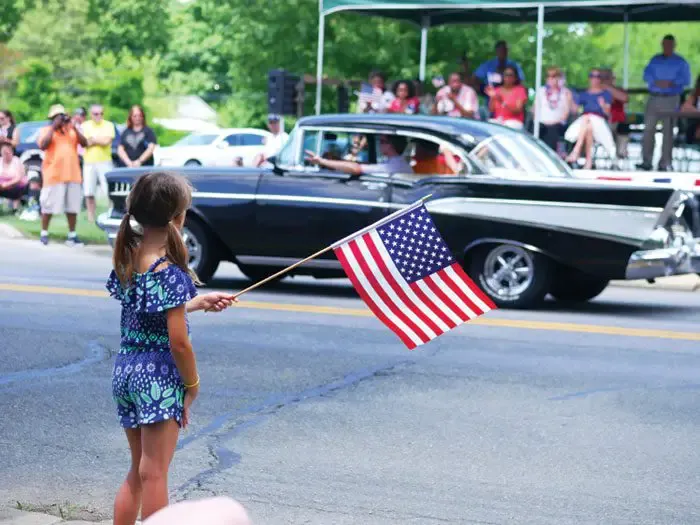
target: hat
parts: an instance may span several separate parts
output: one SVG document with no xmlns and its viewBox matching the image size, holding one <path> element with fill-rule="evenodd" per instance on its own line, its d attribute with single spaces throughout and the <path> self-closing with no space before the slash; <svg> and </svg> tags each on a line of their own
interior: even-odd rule
<svg viewBox="0 0 700 525">
<path fill-rule="evenodd" d="M 268 114 L 268 121 L 271 122 L 275 122 L 280 120 L 280 115 L 276 114 Z"/>
<path fill-rule="evenodd" d="M 66 111 L 63 105 L 59 104 L 56 104 L 51 106 L 48 114 L 48 119 L 52 119 L 58 115 L 65 114 L 66 114 Z"/>
</svg>

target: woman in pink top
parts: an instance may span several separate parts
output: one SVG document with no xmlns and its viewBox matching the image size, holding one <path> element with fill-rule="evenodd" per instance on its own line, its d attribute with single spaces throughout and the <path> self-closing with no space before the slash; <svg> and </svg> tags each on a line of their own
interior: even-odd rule
<svg viewBox="0 0 700 525">
<path fill-rule="evenodd" d="M 525 104 L 528 99 L 527 92 L 520 82 L 517 72 L 513 67 L 508 66 L 504 69 L 503 76 L 503 85 L 496 87 L 490 86 L 486 88 L 485 92 L 489 98 L 489 108 L 493 115 L 492 121 L 496 122 L 515 129 L 523 129 L 525 118 Z"/>
<path fill-rule="evenodd" d="M 9 142 L 0 143 L 0 198 L 5 198 L 14 201 L 14 208 L 17 209 L 20 200 L 27 194 L 28 186 L 28 182 L 25 173 L 24 167 L 19 158 L 14 155 L 14 149 Z"/>
<path fill-rule="evenodd" d="M 419 111 L 420 101 L 415 95 L 415 88 L 412 82 L 400 80 L 394 84 L 393 92 L 396 98 L 392 101 L 387 112 L 392 113 L 417 114 Z"/>
</svg>

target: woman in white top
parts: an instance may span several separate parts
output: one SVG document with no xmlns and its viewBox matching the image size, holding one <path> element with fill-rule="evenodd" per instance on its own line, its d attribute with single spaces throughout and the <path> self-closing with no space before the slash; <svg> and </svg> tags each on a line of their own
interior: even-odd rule
<svg viewBox="0 0 700 525">
<path fill-rule="evenodd" d="M 28 184 L 25 174 L 24 167 L 19 158 L 14 155 L 14 149 L 9 142 L 4 142 L 0 144 L 0 198 L 5 198 L 14 202 L 13 209 L 18 208 L 19 200 L 27 194 Z"/>
<path fill-rule="evenodd" d="M 535 100 L 534 110 L 539 117 L 540 125 L 540 137 L 552 150 L 557 151 L 557 144 L 564 134 L 568 117 L 572 106 L 572 95 L 569 89 L 563 86 L 562 71 L 557 67 L 550 67 L 547 71 L 546 85 L 539 88 Z"/>
</svg>

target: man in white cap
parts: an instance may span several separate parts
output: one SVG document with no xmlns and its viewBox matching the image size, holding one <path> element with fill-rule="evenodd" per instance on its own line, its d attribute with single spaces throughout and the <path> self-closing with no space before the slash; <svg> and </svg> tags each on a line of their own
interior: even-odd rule
<svg viewBox="0 0 700 525">
<path fill-rule="evenodd" d="M 73 125 L 63 106 L 58 104 L 51 106 L 48 116 L 52 123 L 41 130 L 37 142 L 39 146 L 44 152 L 42 167 L 42 187 L 40 195 L 40 205 L 42 214 L 40 240 L 45 246 L 49 241 L 48 229 L 52 215 L 66 213 L 69 230 L 66 245 L 73 246 L 82 244 L 75 231 L 78 214 L 81 208 L 82 200 L 81 173 L 78 152 L 78 145 L 87 146 L 87 140 Z"/>
<path fill-rule="evenodd" d="M 289 137 L 287 133 L 283 131 L 280 116 L 276 114 L 268 114 L 268 128 L 272 136 L 269 136 L 264 139 L 264 151 L 254 159 L 254 166 L 260 166 L 269 158 L 278 154 L 286 143 Z"/>
</svg>

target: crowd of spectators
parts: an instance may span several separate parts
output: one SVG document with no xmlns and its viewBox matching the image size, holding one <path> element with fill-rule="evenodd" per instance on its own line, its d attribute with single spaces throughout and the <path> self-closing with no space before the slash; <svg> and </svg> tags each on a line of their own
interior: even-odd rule
<svg viewBox="0 0 700 525">
<path fill-rule="evenodd" d="M 16 122 L 10 110 L 0 110 L 0 198 L 11 200 L 13 209 L 18 209 L 23 202 L 28 205 L 28 211 L 36 213 L 41 219 L 40 241 L 45 245 L 49 242 L 49 226 L 54 215 L 65 214 L 69 231 L 65 244 L 72 246 L 83 244 L 76 234 L 77 217 L 82 208 L 86 208 L 89 221 L 95 221 L 96 205 L 96 196 L 98 188 L 107 193 L 106 173 L 116 165 L 130 167 L 153 165 L 153 156 L 157 141 L 155 132 L 147 126 L 145 112 L 141 106 L 135 104 L 129 111 L 126 126 L 116 142 L 117 126 L 105 118 L 103 105 L 97 104 L 91 105 L 89 117 L 86 108 L 77 108 L 71 116 L 61 104 L 54 104 L 50 109 L 47 116 L 49 123 L 39 131 L 36 142 L 43 153 L 41 171 L 29 177 L 23 164 L 15 153 L 20 140 Z"/>
<path fill-rule="evenodd" d="M 481 64 L 470 74 L 466 59 L 462 60 L 463 67 L 450 73 L 446 82 L 439 75 L 431 80 L 436 94 L 429 94 L 420 80 L 397 80 L 389 89 L 385 75 L 378 71 L 371 72 L 369 82 L 358 92 L 358 112 L 397 113 L 438 115 L 491 121 L 515 129 L 533 132 L 535 115 L 539 121 L 539 135 L 542 141 L 574 167 L 583 157 L 583 168 L 592 169 L 595 149 L 600 146 L 616 168 L 618 159 L 628 158 L 629 128 L 626 112 L 629 94 L 618 85 L 614 72 L 608 68 L 592 68 L 588 76 L 588 86 L 583 89 L 569 89 L 563 69 L 556 66 L 548 67 L 544 85 L 535 90 L 531 104 L 522 67 L 509 57 L 508 44 L 500 40 L 494 47 L 495 57 Z M 681 106 L 681 96 L 690 83 L 690 68 L 686 60 L 675 52 L 675 37 L 668 35 L 662 39 L 662 52 L 652 58 L 645 69 L 643 79 L 647 85 L 649 96 L 645 112 L 645 129 L 642 141 L 642 161 L 637 167 L 644 170 L 652 169 L 651 160 L 654 152 L 657 123 L 661 121 L 663 132 L 662 154 L 657 169 L 661 171 L 671 170 L 671 156 L 674 140 L 675 112 L 697 113 L 700 120 L 700 76 L 685 102 Z M 690 119 L 686 139 L 688 143 L 700 143 L 700 133 L 696 120 Z"/>
</svg>

